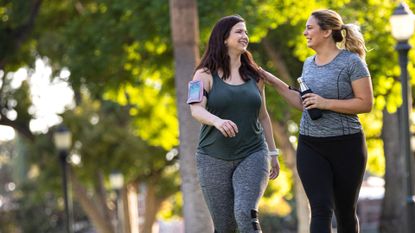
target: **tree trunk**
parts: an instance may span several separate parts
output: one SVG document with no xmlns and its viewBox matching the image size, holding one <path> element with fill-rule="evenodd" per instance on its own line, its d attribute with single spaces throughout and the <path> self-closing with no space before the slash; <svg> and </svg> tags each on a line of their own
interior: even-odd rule
<svg viewBox="0 0 415 233">
<path fill-rule="evenodd" d="M 131 186 L 128 184 L 123 187 L 121 194 L 122 215 L 123 217 L 122 225 L 123 233 L 132 233 L 131 218 L 132 218 L 130 210 L 131 206 L 129 198 L 130 193 L 137 194 L 134 190 L 129 188 Z M 132 205 L 136 208 L 137 208 L 137 205 Z"/>
<path fill-rule="evenodd" d="M 140 230 L 141 233 L 152 233 L 152 227 L 155 221 L 157 212 L 160 208 L 162 202 L 163 201 L 156 197 L 156 187 L 152 182 L 148 182 L 147 184 L 146 182 L 146 192 L 145 197 L 146 209 L 144 219 L 144 223 L 142 231 Z"/>
<path fill-rule="evenodd" d="M 138 219 L 139 217 L 139 213 L 138 206 L 139 208 L 138 195 L 138 184 L 137 182 L 133 182 L 126 185 L 125 190 L 123 197 L 124 205 L 124 233 L 139 233 L 139 223 Z"/>
<path fill-rule="evenodd" d="M 279 78 L 285 82 L 289 85 L 292 85 L 292 79 L 287 65 L 279 51 L 273 46 L 271 40 L 270 42 L 268 38 L 264 38 L 261 42 L 263 46 L 264 47 L 268 57 L 277 70 L 279 74 Z"/>
<path fill-rule="evenodd" d="M 191 117 L 189 108 L 186 103 L 187 91 L 187 84 L 191 79 L 193 71 L 199 59 L 199 50 L 198 45 L 199 37 L 198 20 L 197 5 L 195 0 L 170 0 L 170 14 L 174 52 L 175 64 L 175 81 L 177 100 L 180 134 L 180 144 L 179 148 L 180 158 L 180 170 L 182 183 L 181 188 L 184 200 L 184 209 L 185 232 L 190 233 L 212 233 L 213 229 L 210 217 L 202 195 L 197 175 L 194 156 L 196 148 L 200 125 Z"/>
<path fill-rule="evenodd" d="M 297 172 L 296 164 L 295 159 L 295 150 L 293 146 L 289 140 L 289 135 L 287 131 L 284 123 L 272 121 L 272 124 L 277 143 L 282 151 L 284 156 L 285 161 L 287 165 L 293 173 L 294 183 L 294 188 L 296 204 L 297 218 L 298 222 L 297 227 L 297 233 L 309 233 L 309 225 L 310 213 L 308 201 Z"/>
<path fill-rule="evenodd" d="M 297 218 L 298 222 L 297 225 L 297 233 L 309 233 L 310 225 L 309 227 L 310 221 L 310 212 L 309 203 L 303 187 L 299 177 L 297 171 L 295 171 L 295 197 L 297 205 L 296 204 Z"/>
<path fill-rule="evenodd" d="M 107 204 L 107 199 L 108 201 L 107 195 L 107 191 L 105 190 L 104 183 L 104 176 L 102 172 L 103 171 L 96 171 L 95 176 L 96 176 L 94 191 L 95 189 L 94 196 L 94 200 L 97 205 L 96 205 L 100 210 L 101 214 L 104 218 L 105 219 L 112 219 L 117 216 L 115 212 L 110 210 Z M 116 206 L 119 203 L 115 203 Z"/>
<path fill-rule="evenodd" d="M 384 143 L 385 165 L 385 192 L 382 209 L 380 227 L 380 233 L 389 233 L 404 232 L 405 227 L 405 192 L 406 189 L 405 184 L 405 159 L 401 152 L 400 154 L 399 141 L 399 131 L 398 114 L 389 114 L 385 109 L 383 112 L 383 125 L 382 138 Z"/>
<path fill-rule="evenodd" d="M 75 195 L 77 200 L 80 204 L 88 217 L 94 226 L 98 233 L 114 233 L 111 219 L 105 218 L 101 211 L 93 201 L 89 196 L 88 198 L 87 192 L 80 182 L 79 182 L 77 178 L 73 173 L 74 172 L 69 172 L 71 182 L 72 182 L 73 191 Z M 100 203 L 99 206 L 106 206 L 106 203 Z"/>
</svg>

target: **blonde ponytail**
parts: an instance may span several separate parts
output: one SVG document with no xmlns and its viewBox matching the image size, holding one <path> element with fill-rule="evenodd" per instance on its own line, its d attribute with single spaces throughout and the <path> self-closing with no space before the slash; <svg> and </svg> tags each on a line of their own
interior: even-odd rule
<svg viewBox="0 0 415 233">
<path fill-rule="evenodd" d="M 358 54 L 360 58 L 365 59 L 367 49 L 366 49 L 364 40 L 363 36 L 360 31 L 358 26 L 354 24 L 344 24 L 340 15 L 336 12 L 332 10 L 318 10 L 311 13 L 316 18 L 321 29 L 326 30 L 332 30 L 332 36 L 333 40 L 337 43 L 340 48 L 345 49 L 351 52 Z"/>
<path fill-rule="evenodd" d="M 345 37 L 343 43 L 345 49 L 349 51 L 358 54 L 364 61 L 366 54 L 367 48 L 366 48 L 364 39 L 362 34 L 358 26 L 354 24 L 346 24 L 341 27 L 346 30 L 345 31 Z"/>
</svg>

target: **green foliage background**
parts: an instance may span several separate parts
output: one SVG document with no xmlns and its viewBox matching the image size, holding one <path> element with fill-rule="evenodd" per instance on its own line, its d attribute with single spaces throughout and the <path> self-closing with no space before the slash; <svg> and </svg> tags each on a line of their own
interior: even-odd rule
<svg viewBox="0 0 415 233">
<path fill-rule="evenodd" d="M 30 110 L 31 106 L 30 88 L 25 81 L 17 90 L 9 86 L 12 79 L 7 77 L 21 67 L 33 68 L 35 60 L 47 57 L 53 72 L 52 81 L 63 68 L 70 70 L 71 75 L 68 81 L 75 92 L 76 108 L 67 109 L 61 116 L 73 133 L 75 141 L 72 152 L 82 155 L 82 165 L 74 168 L 80 178 L 92 187 L 96 181 L 97 170 L 107 175 L 114 169 L 119 169 L 125 174 L 128 181 L 140 180 L 149 182 L 157 176 L 159 196 L 171 197 L 170 201 L 177 204 L 164 209 L 161 215 L 170 217 L 181 212 L 177 210 L 179 190 L 178 168 L 174 162 L 166 160 L 166 153 L 179 145 L 179 137 L 174 82 L 173 52 L 170 27 L 168 0 L 108 0 L 62 1 L 44 0 L 34 23 L 32 32 L 17 46 L 11 31 L 17 32 L 27 21 L 32 2 L 24 0 L 0 2 L 0 56 L 3 66 L 0 105 L 3 115 L 12 110 L 17 112 L 16 124 L 28 127 L 31 119 L 35 118 Z M 250 48 L 258 64 L 278 75 L 276 68 L 267 56 L 261 41 L 267 38 L 279 52 L 288 66 L 292 85 L 301 72 L 303 60 L 314 52 L 307 48 L 302 33 L 308 16 L 315 9 L 330 8 L 340 12 L 345 23 L 355 23 L 360 25 L 368 48 L 367 61 L 372 76 L 375 98 L 375 108 L 371 113 L 360 116 L 365 130 L 369 151 L 368 172 L 383 176 L 384 168 L 383 141 L 379 138 L 382 130 L 382 109 L 392 113 L 401 105 L 398 57 L 394 49 L 395 41 L 390 34 L 389 18 L 398 1 L 374 0 L 361 1 L 339 0 L 335 1 L 327 0 L 296 1 L 292 0 L 250 0 L 218 1 L 198 0 L 200 36 L 200 52 L 204 51 L 210 31 L 216 21 L 225 15 L 238 14 L 246 19 L 251 43 Z M 59 177 L 54 148 L 50 144 L 51 137 L 50 133 L 35 133 L 36 138 L 31 147 L 30 164 L 39 167 L 41 171 L 36 180 L 46 191 L 51 187 L 58 189 Z M 292 209 L 292 173 L 284 166 L 279 180 L 270 183 L 263 202 L 272 205 L 278 204 L 282 208 L 268 209 L 274 214 L 288 214 Z M 273 119 L 285 121 L 294 126 L 299 122 L 300 113 L 293 110 L 269 87 L 267 93 L 267 104 Z M 414 53 L 410 52 L 409 75 L 414 76 Z M 411 0 L 409 4 L 413 10 L 415 5 Z M 294 129 L 292 136 L 298 135 Z"/>
</svg>

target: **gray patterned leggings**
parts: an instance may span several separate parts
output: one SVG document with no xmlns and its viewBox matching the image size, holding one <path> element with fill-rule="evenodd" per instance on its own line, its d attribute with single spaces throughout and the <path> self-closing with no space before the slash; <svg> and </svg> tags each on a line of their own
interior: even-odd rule
<svg viewBox="0 0 415 233">
<path fill-rule="evenodd" d="M 252 154 L 246 158 L 232 161 L 221 160 L 199 152 L 196 154 L 198 175 L 202 191 L 215 227 L 215 232 L 220 233 L 233 233 L 237 232 L 244 233 L 258 233 L 262 232 L 259 225 L 257 208 L 259 201 L 263 194 L 268 183 L 269 177 L 270 160 L 266 150 L 262 150 Z"/>
</svg>

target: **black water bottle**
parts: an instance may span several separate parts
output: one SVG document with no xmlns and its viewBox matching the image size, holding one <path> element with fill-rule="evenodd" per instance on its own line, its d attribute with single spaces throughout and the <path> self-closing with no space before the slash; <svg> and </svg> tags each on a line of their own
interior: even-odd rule
<svg viewBox="0 0 415 233">
<path fill-rule="evenodd" d="M 308 93 L 313 93 L 311 89 L 307 86 L 302 77 L 299 77 L 297 80 L 300 85 L 301 96 L 302 96 Z M 322 113 L 321 109 L 316 108 L 312 108 L 307 110 L 312 120 L 316 120 L 322 117 Z"/>
</svg>

